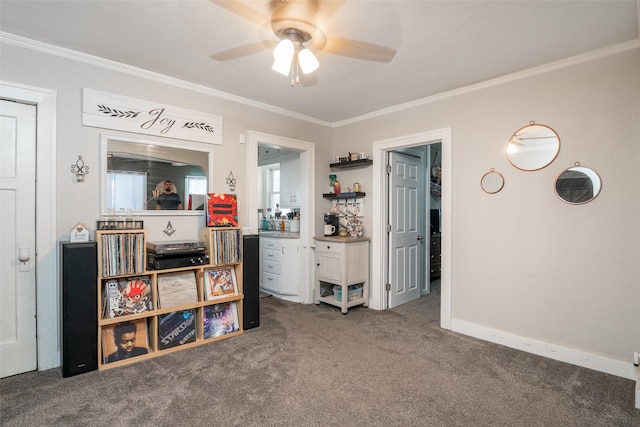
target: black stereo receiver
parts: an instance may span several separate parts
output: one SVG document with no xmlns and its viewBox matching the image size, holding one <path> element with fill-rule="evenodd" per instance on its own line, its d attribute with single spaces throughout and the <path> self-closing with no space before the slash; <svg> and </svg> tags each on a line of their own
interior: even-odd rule
<svg viewBox="0 0 640 427">
<path fill-rule="evenodd" d="M 205 245 L 201 242 L 189 242 L 177 242 L 147 243 L 147 268 L 150 270 L 157 270 L 184 267 L 202 265 L 209 263 L 209 256 Z"/>
</svg>

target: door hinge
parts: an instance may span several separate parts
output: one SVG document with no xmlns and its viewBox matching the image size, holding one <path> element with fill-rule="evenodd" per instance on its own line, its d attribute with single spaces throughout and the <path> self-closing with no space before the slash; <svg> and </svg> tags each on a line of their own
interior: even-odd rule
<svg viewBox="0 0 640 427">
<path fill-rule="evenodd" d="M 391 166 L 392 165 L 388 164 L 386 166 L 386 173 L 389 174 L 390 174 L 392 169 L 391 170 Z"/>
<path fill-rule="evenodd" d="M 385 286 L 385 290 L 387 291 L 391 291 L 391 285 L 390 283 L 386 283 Z"/>
<path fill-rule="evenodd" d="M 391 226 L 392 225 L 388 224 L 386 226 L 386 232 L 389 233 L 391 232 Z"/>
</svg>

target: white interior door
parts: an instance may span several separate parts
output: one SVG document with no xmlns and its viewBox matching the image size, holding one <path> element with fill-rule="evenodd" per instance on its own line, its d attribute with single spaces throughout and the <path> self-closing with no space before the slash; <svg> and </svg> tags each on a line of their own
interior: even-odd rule
<svg viewBox="0 0 640 427">
<path fill-rule="evenodd" d="M 413 156 L 396 152 L 391 152 L 389 161 L 391 166 L 389 177 L 389 220 L 391 227 L 389 238 L 389 281 L 390 285 L 389 300 L 389 307 L 392 308 L 420 297 L 422 280 L 420 266 L 424 259 L 423 252 L 422 236 L 420 232 L 421 220 L 420 214 L 421 210 L 421 160 Z"/>
<path fill-rule="evenodd" d="M 0 100 L 0 278 L 0 376 L 4 377 L 37 369 L 36 324 L 35 248 L 35 170 L 36 148 L 36 107 L 11 101 Z"/>
</svg>

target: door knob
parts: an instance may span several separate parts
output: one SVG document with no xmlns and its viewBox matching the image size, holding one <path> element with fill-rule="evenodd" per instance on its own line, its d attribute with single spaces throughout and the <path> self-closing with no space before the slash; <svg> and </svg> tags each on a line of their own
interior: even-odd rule
<svg viewBox="0 0 640 427">
<path fill-rule="evenodd" d="M 19 259 L 21 262 L 25 262 L 29 260 L 30 256 L 30 252 L 28 248 L 20 248 L 19 251 L 18 255 Z"/>
<path fill-rule="evenodd" d="M 417 239 L 418 241 L 422 241 L 423 240 L 423 236 L 419 235 L 418 234 Z"/>
</svg>

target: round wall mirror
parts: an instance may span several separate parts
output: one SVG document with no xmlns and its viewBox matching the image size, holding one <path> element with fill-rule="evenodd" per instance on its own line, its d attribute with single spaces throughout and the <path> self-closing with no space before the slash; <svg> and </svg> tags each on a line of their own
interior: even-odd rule
<svg viewBox="0 0 640 427">
<path fill-rule="evenodd" d="M 598 174 L 593 170 L 589 168 L 581 166 L 577 161 L 574 166 L 563 171 L 557 178 L 555 184 L 555 190 L 558 197 L 565 202 L 571 204 L 583 204 L 592 201 L 599 193 L 601 189 L 601 180 Z"/>
<path fill-rule="evenodd" d="M 556 132 L 550 127 L 532 122 L 531 123 L 515 132 L 510 139 L 507 148 L 507 156 L 510 163 L 517 168 L 526 171 L 533 171 L 541 169 L 550 164 L 558 155 L 560 148 L 560 139 Z"/>
<path fill-rule="evenodd" d="M 481 187 L 486 193 L 490 194 L 494 194 L 498 192 L 503 188 L 504 184 L 504 179 L 503 175 L 498 172 L 496 172 L 494 168 L 491 168 L 489 172 L 485 173 L 481 179 Z"/>
</svg>

